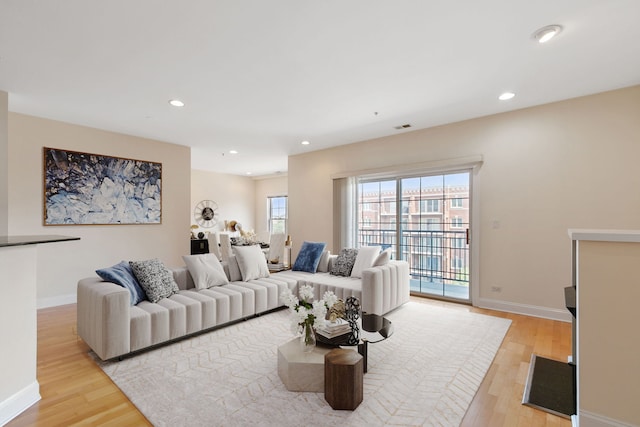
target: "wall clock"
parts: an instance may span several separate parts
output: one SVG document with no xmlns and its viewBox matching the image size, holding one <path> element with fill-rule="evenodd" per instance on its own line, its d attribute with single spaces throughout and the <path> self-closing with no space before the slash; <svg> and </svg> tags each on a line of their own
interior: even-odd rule
<svg viewBox="0 0 640 427">
<path fill-rule="evenodd" d="M 210 228 L 217 224 L 219 215 L 218 211 L 218 207 L 217 203 L 211 200 L 203 200 L 197 204 L 194 210 L 194 218 L 197 224 L 205 228 Z"/>
</svg>

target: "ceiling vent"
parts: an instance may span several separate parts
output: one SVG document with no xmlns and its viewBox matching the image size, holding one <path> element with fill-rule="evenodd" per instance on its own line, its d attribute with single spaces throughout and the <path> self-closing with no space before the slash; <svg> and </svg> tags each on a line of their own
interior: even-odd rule
<svg viewBox="0 0 640 427">
<path fill-rule="evenodd" d="M 394 129 L 400 130 L 408 128 L 412 127 L 411 126 L 411 124 L 402 124 L 404 125 L 395 126 Z"/>
</svg>

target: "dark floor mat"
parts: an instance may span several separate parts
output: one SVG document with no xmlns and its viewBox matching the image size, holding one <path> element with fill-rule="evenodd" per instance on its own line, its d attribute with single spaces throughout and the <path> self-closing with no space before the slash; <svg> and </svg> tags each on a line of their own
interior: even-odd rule
<svg viewBox="0 0 640 427">
<path fill-rule="evenodd" d="M 575 388 L 575 365 L 564 362 L 557 361 L 538 356 L 534 354 L 531 359 L 531 363 L 523 397 L 523 404 L 543 410 L 553 414 L 567 418 L 576 413 Z"/>
</svg>

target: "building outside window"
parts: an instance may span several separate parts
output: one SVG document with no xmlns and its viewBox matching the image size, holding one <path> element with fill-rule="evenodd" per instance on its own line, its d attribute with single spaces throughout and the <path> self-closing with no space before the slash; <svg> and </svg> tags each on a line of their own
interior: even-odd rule
<svg viewBox="0 0 640 427">
<path fill-rule="evenodd" d="M 277 196 L 275 197 L 268 197 L 268 226 L 270 234 L 279 233 L 287 234 L 288 204 L 288 196 Z"/>
<path fill-rule="evenodd" d="M 361 246 L 376 245 L 393 248 L 393 259 L 402 259 L 409 263 L 411 291 L 415 293 L 441 296 L 461 300 L 469 301 L 469 245 L 466 239 L 469 227 L 470 209 L 470 173 L 465 171 L 442 174 L 376 179 L 360 178 L 356 195 L 356 244 Z"/>
<path fill-rule="evenodd" d="M 420 208 L 421 212 L 433 213 L 440 212 L 440 200 L 436 199 L 426 199 L 420 201 Z"/>
</svg>

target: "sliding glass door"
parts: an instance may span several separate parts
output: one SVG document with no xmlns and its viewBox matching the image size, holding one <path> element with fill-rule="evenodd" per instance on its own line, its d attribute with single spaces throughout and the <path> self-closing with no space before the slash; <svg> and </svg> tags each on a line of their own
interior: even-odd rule
<svg viewBox="0 0 640 427">
<path fill-rule="evenodd" d="M 360 180 L 358 184 L 357 223 L 357 237 L 359 246 L 380 245 L 384 248 L 392 248 L 394 258 L 406 260 L 410 266 L 412 293 L 466 301 L 470 301 L 470 252 L 469 247 L 470 205 L 470 171 L 452 173 L 378 180 Z"/>
</svg>

